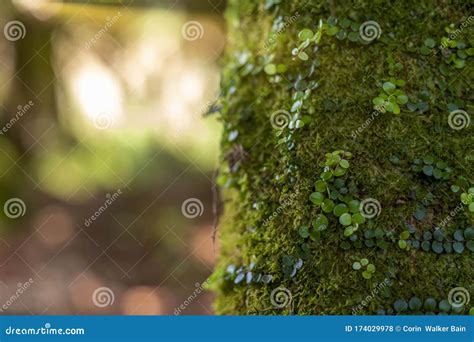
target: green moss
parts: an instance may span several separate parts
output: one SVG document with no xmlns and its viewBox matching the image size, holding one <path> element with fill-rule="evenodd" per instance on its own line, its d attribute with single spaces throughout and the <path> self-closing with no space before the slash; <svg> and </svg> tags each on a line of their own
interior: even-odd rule
<svg viewBox="0 0 474 342">
<path fill-rule="evenodd" d="M 465 176 L 472 186 L 473 125 L 454 131 L 448 124 L 448 103 L 461 102 L 465 111 L 473 113 L 472 85 L 469 81 L 473 76 L 472 57 L 463 69 L 452 67 L 447 75 L 440 72 L 441 55 L 421 54 L 418 50 L 429 37 L 437 42 L 446 35 L 443 28 L 451 23 L 458 25 L 469 11 L 466 2 L 452 0 L 448 4 L 429 1 L 414 3 L 375 1 L 327 2 L 317 1 L 293 1 L 265 8 L 263 1 L 231 1 L 228 13 L 230 37 L 222 84 L 223 91 L 221 116 L 225 129 L 222 142 L 223 158 L 221 177 L 226 206 L 219 228 L 221 251 L 213 288 L 217 293 L 216 312 L 223 314 L 348 314 L 389 276 L 392 280 L 388 297 L 376 294 L 358 314 L 373 314 L 379 309 L 391 308 L 396 299 L 413 297 L 445 299 L 452 288 L 462 286 L 473 292 L 473 258 L 471 252 L 442 254 L 398 247 L 398 238 L 408 225 L 420 234 L 437 226 L 460 203 L 458 195 L 449 190 L 456 176 Z M 325 154 L 336 150 L 353 152 L 348 178 L 354 185 L 357 199 L 376 198 L 381 204 L 381 213 L 364 224 L 364 229 L 378 229 L 396 238 L 397 242 L 388 244 L 387 248 L 369 247 L 342 249 L 341 224 L 334 218 L 316 241 L 309 240 L 310 254 L 296 274 L 289 278 L 283 274 L 282 259 L 285 255 L 300 256 L 303 239 L 299 233 L 300 226 L 308 224 L 322 211 L 308 199 L 320 174 Z M 375 19 L 383 29 L 380 38 L 368 44 L 339 39 L 335 36 L 323 35 L 318 50 L 307 49 L 309 60 L 292 59 L 291 51 L 298 43 L 298 34 L 304 27 L 317 31 L 319 19 L 327 20 L 330 16 L 349 19 L 358 23 Z M 374 111 L 372 102 L 391 76 L 405 80 L 404 91 L 414 103 L 426 103 L 412 112 L 403 106 L 399 115 Z M 290 113 L 295 101 L 291 98 L 298 90 L 298 75 L 309 75 L 307 79 L 318 83 L 301 107 L 290 114 L 310 117 L 302 128 L 277 130 L 270 122 L 273 112 L 280 110 Z M 224 274 L 228 264 L 249 265 L 253 261 L 261 271 L 274 276 L 270 284 L 238 284 L 225 280 Z M 411 170 L 414 160 L 429 155 L 453 167 L 451 180 L 436 179 Z M 473 216 L 466 209 L 457 213 L 444 229 L 450 237 L 456 229 L 474 225 Z M 291 290 L 292 304 L 279 310 L 271 302 L 271 293 L 277 286 Z M 368 280 L 352 269 L 353 261 L 368 258 L 376 270 Z M 268 74 L 264 70 L 269 63 L 286 66 L 279 72 Z M 465 28 L 460 35 L 465 41 L 472 40 L 472 25 Z M 230 131 L 238 131 L 238 136 L 233 142 L 227 139 Z M 291 24 L 275 28 L 274 22 L 286 22 Z M 414 218 L 424 207 L 423 219 Z M 268 37 L 275 37 L 274 44 L 268 44 Z"/>
</svg>

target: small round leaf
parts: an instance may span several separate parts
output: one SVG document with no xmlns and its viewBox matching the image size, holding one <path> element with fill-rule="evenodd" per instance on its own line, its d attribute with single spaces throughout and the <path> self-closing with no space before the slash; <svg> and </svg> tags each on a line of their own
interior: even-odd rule
<svg viewBox="0 0 474 342">
<path fill-rule="evenodd" d="M 351 225 L 352 221 L 352 218 L 350 214 L 348 213 L 344 213 L 339 217 L 339 221 L 342 225 L 347 226 Z"/>
<path fill-rule="evenodd" d="M 408 309 L 408 305 L 406 301 L 402 299 L 398 299 L 393 305 L 395 311 L 399 313 L 407 310 Z"/>
<path fill-rule="evenodd" d="M 422 302 L 421 301 L 418 297 L 412 297 L 409 301 L 409 308 L 414 311 L 416 311 L 420 310 L 422 306 Z"/>
</svg>

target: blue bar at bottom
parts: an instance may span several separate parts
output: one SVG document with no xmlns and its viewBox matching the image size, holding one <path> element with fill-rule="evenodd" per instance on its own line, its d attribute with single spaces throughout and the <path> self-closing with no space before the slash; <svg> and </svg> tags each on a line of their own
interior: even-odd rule
<svg viewBox="0 0 474 342">
<path fill-rule="evenodd" d="M 392 341 L 469 342 L 474 341 L 474 316 L 302 316 L 132 316 L 1 316 L 0 321 L 0 341 L 85 341 L 89 342 L 102 341 L 131 341 L 135 342 L 154 341 L 190 341 L 194 342 L 231 341 L 247 342 L 310 341 Z"/>
</svg>

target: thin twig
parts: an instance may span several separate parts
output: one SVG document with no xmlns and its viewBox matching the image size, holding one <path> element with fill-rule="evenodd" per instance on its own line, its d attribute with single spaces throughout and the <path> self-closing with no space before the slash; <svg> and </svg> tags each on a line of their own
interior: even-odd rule
<svg viewBox="0 0 474 342">
<path fill-rule="evenodd" d="M 213 203 L 213 227 L 212 238 L 214 253 L 215 251 L 215 241 L 218 229 L 219 220 L 220 216 L 220 201 L 219 190 L 217 184 L 217 178 L 219 174 L 219 170 L 217 167 L 214 172 L 213 179 L 212 189 Z"/>
</svg>

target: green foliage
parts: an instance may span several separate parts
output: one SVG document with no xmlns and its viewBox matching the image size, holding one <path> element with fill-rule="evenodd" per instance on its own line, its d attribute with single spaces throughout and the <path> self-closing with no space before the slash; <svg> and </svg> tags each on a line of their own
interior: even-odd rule
<svg viewBox="0 0 474 342">
<path fill-rule="evenodd" d="M 365 42 L 361 38 L 359 32 L 360 24 L 348 18 L 344 18 L 340 19 L 332 17 L 330 17 L 325 25 L 325 30 L 328 35 L 336 38 L 341 41 L 349 41 L 355 43 L 364 44 Z"/>
<path fill-rule="evenodd" d="M 401 109 L 400 106 L 407 104 L 408 98 L 405 92 L 401 89 L 397 89 L 397 87 L 402 87 L 405 85 L 405 81 L 401 79 L 390 78 L 389 81 L 383 82 L 382 89 L 378 96 L 372 100 L 375 109 L 384 113 L 387 111 L 396 114 L 400 114 Z"/>
<path fill-rule="evenodd" d="M 302 30 L 298 33 L 298 37 L 300 44 L 295 48 L 291 51 L 292 55 L 297 57 L 303 61 L 307 61 L 309 58 L 308 54 L 304 50 L 311 46 L 313 43 L 316 47 L 320 42 L 321 38 L 324 31 L 323 28 L 323 22 L 321 19 L 319 22 L 319 26 L 316 32 L 313 32 L 310 28 L 306 28 Z"/>
<path fill-rule="evenodd" d="M 422 301 L 417 297 L 412 297 L 409 301 L 408 305 L 411 311 L 417 311 L 421 309 L 423 304 L 422 305 Z"/>
<path fill-rule="evenodd" d="M 267 284 L 271 282 L 274 276 L 268 274 L 264 274 L 256 270 L 255 263 L 252 263 L 248 266 L 241 266 L 237 268 L 235 265 L 231 264 L 227 266 L 224 278 L 226 281 L 230 281 L 236 284 L 247 283 L 245 284 L 258 283 Z"/>
<path fill-rule="evenodd" d="M 466 60 L 474 55 L 474 45 L 472 40 L 467 44 L 461 39 L 446 37 L 442 37 L 440 45 L 441 50 L 441 54 L 443 58 L 443 62 L 440 66 L 441 73 L 445 75 L 449 73 L 449 67 L 447 66 L 452 66 L 457 69 L 461 69 L 465 67 L 466 63 Z M 445 28 L 446 33 L 450 35 L 456 31 L 455 25 L 452 24 Z"/>
<path fill-rule="evenodd" d="M 362 277 L 365 279 L 371 279 L 376 270 L 376 266 L 371 263 L 370 264 L 368 258 L 363 258 L 354 262 L 352 265 L 353 270 L 357 271 L 362 270 Z"/>
<path fill-rule="evenodd" d="M 407 240 L 410 236 L 410 232 L 408 231 L 402 231 L 404 232 L 400 233 L 400 240 L 398 242 L 399 247 L 402 249 L 406 249 L 408 246 Z"/>
<path fill-rule="evenodd" d="M 451 310 L 451 306 L 448 301 L 444 299 L 445 300 L 440 301 L 438 307 L 441 311 L 446 313 L 450 311 Z"/>
<path fill-rule="evenodd" d="M 428 177 L 432 177 L 438 180 L 445 180 L 449 179 L 453 171 L 453 169 L 447 165 L 447 163 L 441 160 L 430 155 L 426 155 L 421 158 L 416 158 L 413 162 L 411 169 L 416 172 L 421 172 Z"/>
<path fill-rule="evenodd" d="M 317 191 L 312 193 L 309 198 L 312 203 L 319 207 L 324 214 L 319 214 L 313 221 L 313 227 L 319 231 L 327 229 L 329 222 L 328 216 L 335 216 L 340 224 L 344 227 L 343 236 L 348 237 L 358 230 L 360 224 L 365 223 L 365 218 L 359 211 L 359 202 L 352 197 L 355 191 L 354 187 L 347 183 L 348 178 L 347 173 L 350 167 L 349 159 L 352 159 L 352 153 L 339 150 L 326 154 L 326 159 L 323 165 L 324 167 L 318 179 L 315 183 L 315 190 Z"/>
<path fill-rule="evenodd" d="M 451 312 L 457 314 L 464 312 L 465 308 L 463 306 L 459 307 L 454 307 L 450 305 L 448 300 L 444 299 L 437 301 L 436 299 L 429 297 L 423 300 L 416 296 L 412 296 L 408 301 L 402 298 L 395 301 L 392 306 L 394 313 L 403 315 L 412 314 L 420 315 L 423 314 L 427 315 L 442 314 L 447 314 Z M 391 314 L 391 309 L 387 309 L 388 313 Z"/>
<path fill-rule="evenodd" d="M 398 313 L 401 313 L 407 310 L 408 308 L 408 304 L 405 300 L 401 299 L 396 300 L 393 305 L 394 310 Z"/>
<path fill-rule="evenodd" d="M 301 226 L 299 230 L 299 233 L 300 237 L 304 238 L 304 239 L 308 237 L 309 237 L 309 230 L 307 226 Z"/>
<path fill-rule="evenodd" d="M 431 298 L 427 298 L 424 303 L 423 308 L 427 311 L 435 311 L 437 307 L 437 303 L 435 299 Z"/>
<path fill-rule="evenodd" d="M 303 28 L 298 34 L 298 39 L 301 43 L 297 47 L 292 49 L 292 55 L 303 61 L 306 61 L 310 59 L 309 54 L 304 50 L 314 45 L 315 49 L 320 43 L 321 39 L 324 34 L 331 37 L 335 37 L 341 41 L 347 40 L 353 43 L 368 44 L 360 36 L 359 30 L 361 25 L 358 23 L 348 18 L 341 19 L 333 17 L 329 17 L 327 21 L 320 20 L 316 33 L 310 28 Z"/>
<path fill-rule="evenodd" d="M 303 261 L 301 258 L 297 258 L 290 255 L 284 255 L 282 259 L 282 270 L 285 278 L 294 278 L 297 272 L 303 265 Z"/>
<path fill-rule="evenodd" d="M 437 254 L 445 253 L 449 254 L 454 252 L 461 255 L 465 250 L 465 246 L 470 252 L 474 252 L 474 229 L 470 227 L 464 229 L 458 229 L 453 233 L 451 238 L 442 228 L 434 230 L 433 232 L 429 231 L 425 231 L 422 236 L 418 232 L 411 233 L 407 230 L 402 232 L 399 239 L 398 244 L 400 248 L 408 250 L 413 249 L 417 250 L 420 249 L 426 252 L 433 252 Z"/>
<path fill-rule="evenodd" d="M 286 65 L 284 64 L 280 64 L 276 65 L 272 63 L 268 63 L 264 68 L 265 73 L 268 75 L 272 76 L 278 73 L 281 74 L 285 73 L 287 69 Z"/>
<path fill-rule="evenodd" d="M 469 211 L 472 213 L 474 212 L 474 187 L 470 187 L 466 192 L 461 193 L 460 198 L 461 202 L 465 205 L 468 206 Z"/>
</svg>

